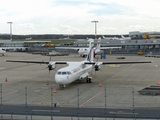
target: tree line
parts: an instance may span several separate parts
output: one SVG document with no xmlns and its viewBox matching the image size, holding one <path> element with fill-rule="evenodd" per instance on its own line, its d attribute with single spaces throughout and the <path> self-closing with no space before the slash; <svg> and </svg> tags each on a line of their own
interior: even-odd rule
<svg viewBox="0 0 160 120">
<path fill-rule="evenodd" d="M 14 40 L 27 40 L 25 39 L 30 38 L 34 40 L 43 39 L 67 39 L 65 38 L 69 37 L 69 39 L 82 39 L 93 38 L 94 40 L 95 36 L 96 35 L 82 35 L 84 34 L 80 35 L 70 35 L 56 34 L 50 34 L 36 35 L 14 35 L 13 33 L 12 38 Z M 10 39 L 10 34 L 0 34 L 0 39 L 4 39 L 2 40 L 6 39 Z M 120 35 L 103 35 L 106 37 L 120 37 Z M 101 37 L 102 39 L 102 35 L 97 35 L 97 38 Z M 127 36 L 129 35 L 125 35 L 123 36 Z"/>
</svg>

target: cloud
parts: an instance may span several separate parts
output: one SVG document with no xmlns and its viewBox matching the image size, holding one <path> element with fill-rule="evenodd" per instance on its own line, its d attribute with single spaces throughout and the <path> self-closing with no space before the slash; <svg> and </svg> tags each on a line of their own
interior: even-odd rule
<svg viewBox="0 0 160 120">
<path fill-rule="evenodd" d="M 28 28 L 33 30 L 35 33 L 36 31 L 34 27 L 34 24 L 32 23 L 23 23 L 25 24 L 20 23 L 19 26 L 25 29 L 25 28 L 29 29 Z"/>
<path fill-rule="evenodd" d="M 138 30 L 149 31 L 154 30 L 158 31 L 160 27 L 160 23 L 159 21 L 160 17 L 156 11 L 160 11 L 159 5 L 160 1 L 158 0 L 136 0 L 132 1 L 120 0 L 86 0 L 43 0 L 7 0 L 1 1 L 0 8 L 0 33 L 9 33 L 9 27 L 7 24 L 8 20 L 13 22 L 13 34 L 94 34 L 94 24 L 90 22 L 93 20 L 98 20 L 97 28 L 98 34 L 126 34 L 130 31 Z"/>
</svg>

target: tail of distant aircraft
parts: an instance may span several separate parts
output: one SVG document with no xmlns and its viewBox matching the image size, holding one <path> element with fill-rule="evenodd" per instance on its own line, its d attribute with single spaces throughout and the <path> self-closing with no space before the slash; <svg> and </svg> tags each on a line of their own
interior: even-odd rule
<svg viewBox="0 0 160 120">
<path fill-rule="evenodd" d="M 96 53 L 95 54 L 96 49 L 98 51 L 100 51 L 100 46 L 101 38 L 99 38 L 95 49 L 94 50 L 94 56 Z"/>
<path fill-rule="evenodd" d="M 103 39 L 105 39 L 105 36 L 102 36 Z"/>
<path fill-rule="evenodd" d="M 94 42 L 94 39 L 89 38 L 87 41 L 90 42 Z"/>
<path fill-rule="evenodd" d="M 101 38 L 99 38 L 98 41 L 97 46 L 97 50 L 100 50 L 101 42 Z"/>
<path fill-rule="evenodd" d="M 122 35 L 121 36 L 122 38 L 126 38 Z"/>
<path fill-rule="evenodd" d="M 89 61 L 90 62 L 94 60 L 94 45 L 92 40 L 90 43 L 89 41 L 89 52 L 85 60 L 85 61 Z"/>
</svg>

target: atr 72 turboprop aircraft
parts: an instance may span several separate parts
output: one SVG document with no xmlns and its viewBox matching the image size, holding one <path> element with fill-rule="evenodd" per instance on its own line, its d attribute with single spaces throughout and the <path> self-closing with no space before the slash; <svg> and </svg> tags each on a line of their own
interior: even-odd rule
<svg viewBox="0 0 160 120">
<path fill-rule="evenodd" d="M 91 79 L 90 74 L 94 68 L 96 70 L 94 71 L 99 71 L 101 67 L 101 65 L 110 64 L 129 64 L 146 63 L 150 63 L 153 61 L 118 61 L 98 62 L 94 62 L 94 51 L 93 42 L 90 42 L 90 45 L 91 47 L 89 52 L 88 55 L 84 61 L 77 62 L 65 61 L 42 61 L 24 60 L 6 60 L 6 62 L 14 62 L 29 63 L 44 64 L 48 64 L 48 67 L 49 71 L 52 70 L 54 70 L 57 64 L 68 64 L 68 66 L 63 68 L 59 69 L 55 75 L 55 82 L 61 87 L 65 87 L 66 84 L 69 84 L 79 79 L 80 80 L 84 79 L 85 77 L 87 83 L 91 83 L 92 77 Z"/>
<path fill-rule="evenodd" d="M 1 53 L 3 57 L 5 53 L 5 52 L 1 47 L 0 50 L 0 55 Z"/>
</svg>

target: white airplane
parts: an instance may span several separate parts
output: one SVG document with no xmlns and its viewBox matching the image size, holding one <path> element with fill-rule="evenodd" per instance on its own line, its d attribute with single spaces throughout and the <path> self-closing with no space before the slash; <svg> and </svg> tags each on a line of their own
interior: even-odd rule
<svg viewBox="0 0 160 120">
<path fill-rule="evenodd" d="M 90 44 L 91 47 L 87 57 L 86 56 L 85 60 L 79 62 L 75 61 L 77 62 L 72 61 L 74 62 L 68 61 L 70 62 L 64 61 L 44 61 L 26 60 L 6 60 L 6 62 L 14 62 L 29 63 L 46 64 L 48 64 L 48 67 L 49 71 L 55 69 L 57 64 L 68 64 L 68 66 L 62 68 L 57 71 L 55 75 L 55 81 L 59 86 L 64 88 L 65 86 L 66 85 L 71 83 L 79 79 L 80 80 L 84 79 L 85 77 L 87 83 L 91 83 L 92 77 L 91 78 L 90 74 L 94 68 L 96 70 L 94 71 L 99 71 L 101 67 L 101 65 L 110 64 L 129 64 L 146 63 L 150 63 L 153 61 L 118 61 L 98 62 L 94 62 L 93 52 L 94 50 L 93 43 L 90 42 L 91 46 Z"/>
<path fill-rule="evenodd" d="M 108 37 L 102 36 L 103 39 L 110 40 L 119 40 L 119 38 L 115 37 Z"/>
<path fill-rule="evenodd" d="M 63 37 L 58 39 L 62 40 L 66 40 L 70 39 L 69 36 L 64 38 Z"/>
<path fill-rule="evenodd" d="M 125 37 L 122 35 L 120 36 L 123 37 L 119 39 L 122 40 L 131 40 L 131 37 Z"/>
<path fill-rule="evenodd" d="M 3 57 L 6 51 L 1 48 L 0 49 L 0 53 Z"/>
<path fill-rule="evenodd" d="M 16 50 L 26 51 L 26 47 L 1 47 L 3 50 L 8 51 L 18 51 Z"/>
<path fill-rule="evenodd" d="M 88 48 L 78 47 L 54 47 L 57 49 L 73 49 L 77 51 L 78 51 L 79 55 L 83 57 L 86 57 L 87 56 L 89 52 L 91 47 L 89 43 L 89 47 Z M 101 44 L 100 43 L 101 39 L 98 39 L 98 41 L 96 47 L 94 47 L 94 56 L 98 54 L 100 54 L 102 49 L 113 49 L 122 48 L 120 47 L 100 47 Z M 94 42 L 94 39 L 89 39 L 88 42 L 91 43 L 89 42 Z"/>
</svg>

